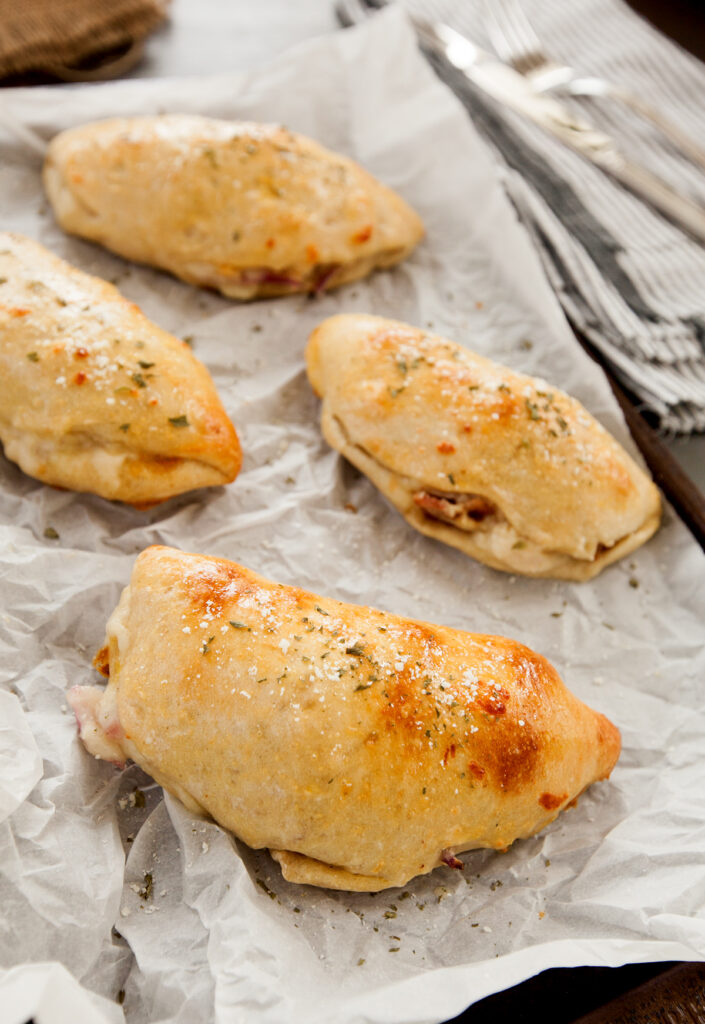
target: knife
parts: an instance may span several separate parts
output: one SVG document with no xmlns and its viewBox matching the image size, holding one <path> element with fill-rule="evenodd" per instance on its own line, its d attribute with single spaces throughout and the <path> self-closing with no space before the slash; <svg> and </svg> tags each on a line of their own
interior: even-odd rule
<svg viewBox="0 0 705 1024">
<path fill-rule="evenodd" d="M 477 87 L 497 101 L 527 117 L 545 131 L 610 175 L 631 191 L 645 200 L 699 242 L 705 245 L 705 208 L 678 192 L 656 175 L 625 157 L 608 134 L 597 129 L 585 119 L 574 116 L 564 104 L 552 97 L 536 92 L 526 78 L 491 54 L 483 50 L 448 25 L 412 16 L 411 20 L 423 48 L 444 59 Z M 376 6 L 386 6 L 378 0 L 367 6 L 360 0 L 340 0 L 336 7 L 343 22 L 354 23 L 369 15 Z"/>
<path fill-rule="evenodd" d="M 501 103 L 526 116 L 544 130 L 644 199 L 701 243 L 705 243 L 705 208 L 677 192 L 661 178 L 625 157 L 609 135 L 597 129 L 583 118 L 575 117 L 564 104 L 551 97 L 536 93 L 524 76 L 477 46 L 449 26 L 413 17 L 412 21 L 422 46 L 443 57 L 480 89 Z"/>
</svg>

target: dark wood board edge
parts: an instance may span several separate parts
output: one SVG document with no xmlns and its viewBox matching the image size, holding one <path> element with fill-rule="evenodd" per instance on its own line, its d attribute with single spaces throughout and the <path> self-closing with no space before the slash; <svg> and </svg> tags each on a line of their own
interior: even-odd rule
<svg viewBox="0 0 705 1024">
<path fill-rule="evenodd" d="M 655 481 L 703 550 L 705 550 L 705 497 L 661 439 L 644 414 L 639 411 L 638 399 L 630 394 L 618 380 L 599 352 L 578 332 L 574 330 L 576 336 L 586 351 L 601 367 L 621 408 L 631 435 L 642 455 Z"/>
<path fill-rule="evenodd" d="M 445 1024 L 536 1024 L 537 1018 L 543 1024 L 585 1024 L 579 1018 L 611 1003 L 625 994 L 639 991 L 641 987 L 680 965 L 673 962 L 650 962 L 616 967 L 577 967 L 548 969 L 515 986 L 482 999 Z"/>
<path fill-rule="evenodd" d="M 674 1024 L 702 1024 L 705 1019 L 705 963 L 680 963 L 579 1019 L 575 1024 Z"/>
</svg>

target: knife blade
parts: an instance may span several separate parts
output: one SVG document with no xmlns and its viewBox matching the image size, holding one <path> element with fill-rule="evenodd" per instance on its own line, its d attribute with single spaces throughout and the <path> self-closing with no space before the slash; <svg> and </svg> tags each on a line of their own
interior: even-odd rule
<svg viewBox="0 0 705 1024">
<path fill-rule="evenodd" d="M 705 208 L 677 191 L 655 174 L 624 156 L 608 134 L 596 128 L 585 119 L 573 115 L 565 104 L 549 96 L 535 92 L 530 83 L 522 75 L 445 24 L 411 17 L 422 47 L 442 57 L 477 87 L 497 101 L 524 115 L 548 133 L 610 175 L 631 191 L 645 200 L 701 243 L 705 243 Z"/>
</svg>

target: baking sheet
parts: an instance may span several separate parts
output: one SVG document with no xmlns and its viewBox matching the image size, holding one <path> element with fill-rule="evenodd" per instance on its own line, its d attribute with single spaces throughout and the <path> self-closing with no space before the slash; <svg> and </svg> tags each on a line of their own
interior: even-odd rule
<svg viewBox="0 0 705 1024">
<path fill-rule="evenodd" d="M 192 336 L 195 352 L 210 370 L 244 444 L 244 468 L 233 486 L 187 494 L 146 513 L 43 486 L 0 459 L 0 532 L 2 543 L 0 786 L 0 966 L 61 963 L 88 990 L 115 1002 L 108 1019 L 142 1022 L 289 1022 L 357 1024 L 441 1022 L 472 1002 L 548 967 L 705 958 L 705 788 L 702 784 L 705 579 L 703 554 L 668 508 L 662 530 L 647 546 L 587 584 L 532 580 L 497 573 L 415 533 L 364 478 L 326 447 L 318 429 L 318 405 L 304 377 L 303 351 L 309 330 L 325 316 L 347 310 L 387 315 L 432 328 L 519 370 L 544 377 L 576 395 L 628 448 L 633 449 L 606 381 L 575 343 L 467 115 L 427 68 L 401 15 L 392 10 L 358 29 L 307 43 L 258 73 L 200 79 L 118 83 L 103 86 L 5 91 L 8 111 L 48 139 L 58 129 L 103 116 L 171 110 L 281 122 L 353 157 L 411 201 L 426 222 L 429 237 L 404 266 L 314 300 L 296 297 L 240 306 L 61 234 L 42 197 L 37 156 L 10 136 L 0 136 L 0 205 L 3 227 L 24 232 L 87 271 L 112 279 L 158 323 L 181 337 Z M 548 656 L 574 692 L 620 725 L 625 749 L 610 782 L 594 786 L 546 831 L 501 853 L 466 853 L 464 872 L 442 870 L 378 895 L 334 893 L 286 884 L 267 853 L 250 851 L 213 824 L 193 817 L 133 765 L 122 772 L 90 758 L 80 745 L 64 693 L 71 685 L 97 681 L 89 663 L 138 552 L 153 542 L 232 558 L 274 579 L 333 596 L 465 629 L 510 635 Z M 8 724 L 16 737 L 18 760 L 6 756 Z"/>
</svg>

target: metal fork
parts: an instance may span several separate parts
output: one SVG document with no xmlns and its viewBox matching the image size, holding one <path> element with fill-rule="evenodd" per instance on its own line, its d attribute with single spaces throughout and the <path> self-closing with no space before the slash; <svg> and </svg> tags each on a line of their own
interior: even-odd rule
<svg viewBox="0 0 705 1024">
<path fill-rule="evenodd" d="M 544 52 L 540 41 L 525 14 L 519 0 L 485 0 L 485 7 L 488 33 L 499 57 L 530 81 L 537 92 L 560 92 L 575 96 L 602 96 L 616 99 L 654 125 L 680 149 L 683 154 L 701 167 L 705 167 L 705 151 L 688 136 L 650 105 L 631 93 L 613 85 L 602 78 L 586 76 L 569 66 L 552 61 Z"/>
</svg>

